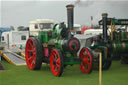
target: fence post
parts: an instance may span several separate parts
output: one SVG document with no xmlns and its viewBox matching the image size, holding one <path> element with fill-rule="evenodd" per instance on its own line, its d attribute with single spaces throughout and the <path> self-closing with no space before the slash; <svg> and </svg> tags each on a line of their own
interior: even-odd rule
<svg viewBox="0 0 128 85">
<path fill-rule="evenodd" d="M 102 85 L 102 53 L 100 53 L 99 56 L 99 85 Z"/>
</svg>

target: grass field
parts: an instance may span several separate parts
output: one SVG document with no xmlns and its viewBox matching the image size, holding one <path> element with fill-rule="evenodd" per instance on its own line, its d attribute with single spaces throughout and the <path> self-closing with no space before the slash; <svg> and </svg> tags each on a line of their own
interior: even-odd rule
<svg viewBox="0 0 128 85">
<path fill-rule="evenodd" d="M 37 71 L 32 71 L 27 68 L 27 66 L 15 66 L 10 64 L 5 61 L 2 61 L 2 62 L 7 70 L 2 72 L 0 72 L 0 85 L 98 85 L 98 71 L 94 71 L 90 74 L 85 74 L 81 73 L 81 72 L 78 65 L 71 66 L 67 66 L 64 70 L 63 75 L 61 77 L 57 77 L 53 76 L 48 65 L 44 65 L 43 63 L 41 70 Z M 128 85 L 128 65 L 121 65 L 119 61 L 114 61 L 111 68 L 109 70 L 105 71 L 103 71 L 102 80 L 102 85 Z"/>
</svg>

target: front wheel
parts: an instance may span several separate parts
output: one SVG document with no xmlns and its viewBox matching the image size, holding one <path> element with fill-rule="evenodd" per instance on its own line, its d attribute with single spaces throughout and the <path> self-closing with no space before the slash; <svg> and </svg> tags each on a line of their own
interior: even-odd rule
<svg viewBox="0 0 128 85">
<path fill-rule="evenodd" d="M 85 47 L 81 49 L 79 56 L 80 59 L 82 60 L 80 64 L 80 70 L 84 73 L 91 73 L 93 68 L 93 55 L 91 51 L 91 49 L 87 48 L 85 48 Z"/>
<path fill-rule="evenodd" d="M 51 72 L 52 72 L 54 76 L 61 76 L 63 72 L 64 64 L 63 56 L 62 55 L 60 50 L 58 49 L 53 49 L 50 55 L 50 64 Z"/>
</svg>

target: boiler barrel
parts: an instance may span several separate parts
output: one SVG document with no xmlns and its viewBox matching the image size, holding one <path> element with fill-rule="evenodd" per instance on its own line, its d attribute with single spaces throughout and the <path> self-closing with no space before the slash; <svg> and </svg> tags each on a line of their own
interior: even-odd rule
<svg viewBox="0 0 128 85">
<path fill-rule="evenodd" d="M 116 43 L 112 43 L 112 49 L 114 53 L 128 53 L 128 42 L 114 42 Z"/>
</svg>

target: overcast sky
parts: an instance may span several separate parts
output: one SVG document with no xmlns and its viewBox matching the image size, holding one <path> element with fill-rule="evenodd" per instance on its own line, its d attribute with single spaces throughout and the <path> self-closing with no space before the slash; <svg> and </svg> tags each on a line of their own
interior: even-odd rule
<svg viewBox="0 0 128 85">
<path fill-rule="evenodd" d="M 52 19 L 56 22 L 63 22 L 67 23 L 67 12 L 65 6 L 68 4 L 75 4 L 77 0 L 40 0 L 29 0 L 21 1 L 23 0 L 15 1 L 17 0 L 10 1 L 12 0 L 4 1 L 6 0 L 2 1 L 1 0 L 0 9 L 1 7 L 0 12 L 1 12 L 0 14 L 1 26 L 11 26 L 11 25 L 16 27 L 19 26 L 29 26 L 29 22 L 30 20 L 39 19 Z M 90 16 L 93 16 L 93 23 L 96 24 L 101 17 L 101 13 L 107 12 L 110 17 L 123 18 L 128 18 L 128 0 L 113 0 L 115 1 L 109 0 L 83 0 L 85 1 L 81 1 L 76 4 L 74 10 L 74 21 L 76 24 L 89 25 L 91 24 Z"/>
</svg>

